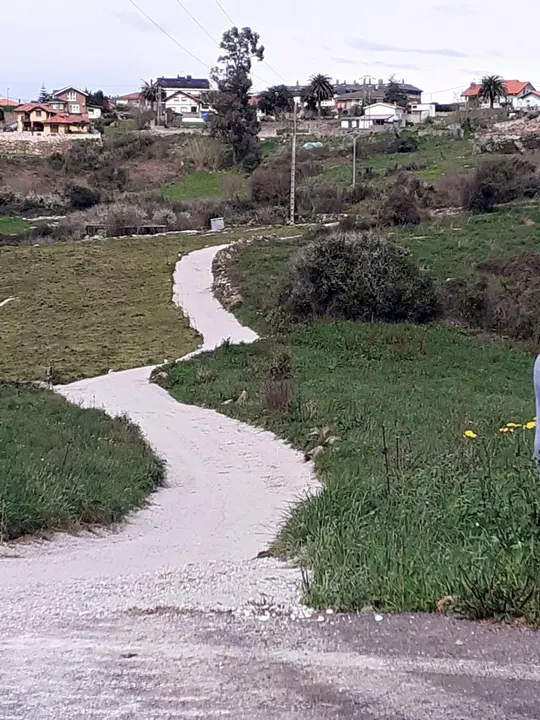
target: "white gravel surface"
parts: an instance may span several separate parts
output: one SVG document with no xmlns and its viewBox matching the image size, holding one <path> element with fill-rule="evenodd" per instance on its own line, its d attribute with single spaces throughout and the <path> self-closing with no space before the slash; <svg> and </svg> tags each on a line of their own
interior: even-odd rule
<svg viewBox="0 0 540 720">
<path fill-rule="evenodd" d="M 317 487 L 310 466 L 305 464 L 301 455 L 272 435 L 209 410 L 179 404 L 164 390 L 148 382 L 152 367 L 117 372 L 55 388 L 68 399 L 85 407 L 102 408 L 112 416 L 125 415 L 139 425 L 150 443 L 168 463 L 167 487 L 154 494 L 148 506 L 134 514 L 116 530 L 74 536 L 59 534 L 47 542 L 14 543 L 0 546 L 0 628 L 40 626 L 56 618 L 89 614 L 102 616 L 122 610 L 166 605 L 189 609 L 259 612 L 261 602 L 276 612 L 298 616 L 304 612 L 300 604 L 299 570 L 275 560 L 253 560 L 274 536 L 288 504 Z M 235 343 L 254 341 L 258 336 L 223 309 L 212 295 L 212 261 L 220 246 L 191 253 L 180 260 L 175 268 L 173 301 L 183 310 L 204 340 L 198 352 L 215 348 L 227 339 Z"/>
</svg>

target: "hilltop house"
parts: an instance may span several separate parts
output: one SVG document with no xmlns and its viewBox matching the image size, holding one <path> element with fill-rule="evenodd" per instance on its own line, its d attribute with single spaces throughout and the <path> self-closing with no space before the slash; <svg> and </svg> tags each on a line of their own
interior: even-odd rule
<svg viewBox="0 0 540 720">
<path fill-rule="evenodd" d="M 53 110 L 51 104 L 41 103 L 31 103 L 18 106 L 15 111 L 17 118 L 17 128 L 18 132 L 27 132 L 43 134 L 60 135 L 73 133 L 80 134 L 89 132 L 89 123 L 87 115 L 79 114 L 75 115 Z"/>
<path fill-rule="evenodd" d="M 518 109 L 520 100 L 535 90 L 534 86 L 529 81 L 509 80 L 502 81 L 506 91 L 506 96 L 493 106 L 497 108 L 510 105 L 514 109 Z M 476 107 L 489 108 L 490 106 L 489 102 L 481 101 L 480 96 L 481 84 L 475 83 L 471 83 L 470 87 L 461 94 L 468 106 Z"/>
<path fill-rule="evenodd" d="M 57 111 L 71 115 L 87 115 L 87 103 L 88 93 L 80 90 L 72 86 L 68 86 L 60 90 L 53 92 L 49 104 L 52 110 Z"/>
<path fill-rule="evenodd" d="M 533 90 L 528 92 L 524 95 L 517 99 L 515 105 L 515 109 L 524 110 L 531 110 L 540 109 L 540 92 Z"/>
<path fill-rule="evenodd" d="M 119 96 L 116 100 L 116 106 L 119 108 L 136 108 L 140 107 L 141 101 L 141 92 L 135 92 Z"/>
<path fill-rule="evenodd" d="M 367 130 L 374 129 L 378 127 L 401 126 L 405 124 L 406 108 L 401 106 L 381 102 L 365 107 L 364 115 L 357 117 L 346 117 L 341 120 L 341 128 L 347 130 L 352 130 L 356 129 L 363 130 Z"/>
<path fill-rule="evenodd" d="M 189 75 L 185 77 L 179 75 L 175 78 L 171 78 L 161 77 L 156 80 L 157 84 L 164 92 L 165 96 L 163 104 L 165 111 L 170 111 L 183 116 L 186 120 L 193 121 L 202 120 L 205 112 L 210 110 L 207 95 L 210 89 L 210 84 L 208 79 L 200 78 L 194 78 Z"/>
</svg>

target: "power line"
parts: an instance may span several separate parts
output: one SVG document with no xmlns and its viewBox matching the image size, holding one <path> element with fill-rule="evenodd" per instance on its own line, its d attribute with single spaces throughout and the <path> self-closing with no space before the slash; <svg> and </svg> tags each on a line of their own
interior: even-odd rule
<svg viewBox="0 0 540 720">
<path fill-rule="evenodd" d="M 185 5 L 180 0 L 176 0 L 177 3 L 188 15 L 197 25 L 215 44 L 219 45 L 218 41 L 214 38 L 211 34 L 197 19 Z"/>
<path fill-rule="evenodd" d="M 208 65 L 202 61 L 195 55 L 190 51 L 182 45 L 149 15 L 133 0 L 128 0 L 140 13 L 171 40 L 186 53 L 207 69 L 209 69 Z"/>
<path fill-rule="evenodd" d="M 236 26 L 236 25 L 229 14 L 228 13 L 220 2 L 219 0 L 215 0 L 215 2 L 220 9 L 231 24 L 232 26 Z"/>
</svg>

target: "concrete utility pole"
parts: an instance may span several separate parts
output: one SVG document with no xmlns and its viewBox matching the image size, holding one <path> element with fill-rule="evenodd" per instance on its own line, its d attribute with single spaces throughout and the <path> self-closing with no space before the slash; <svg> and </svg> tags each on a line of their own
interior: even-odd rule
<svg viewBox="0 0 540 720">
<path fill-rule="evenodd" d="M 295 99 L 294 103 L 293 126 L 293 131 L 291 155 L 291 172 L 290 195 L 290 216 L 289 223 L 294 226 L 295 222 L 295 203 L 296 181 L 296 156 L 297 134 L 297 105 Z"/>
<path fill-rule="evenodd" d="M 356 170 L 357 160 L 357 141 L 359 137 L 359 133 L 353 136 L 353 161 L 352 180 L 352 184 L 353 190 L 356 186 L 356 180 L 357 174 Z"/>
</svg>

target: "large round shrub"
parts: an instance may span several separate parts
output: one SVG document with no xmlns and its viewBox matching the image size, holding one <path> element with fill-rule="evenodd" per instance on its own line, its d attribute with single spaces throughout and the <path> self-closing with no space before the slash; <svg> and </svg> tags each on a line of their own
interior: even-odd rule
<svg viewBox="0 0 540 720">
<path fill-rule="evenodd" d="M 286 318 L 297 321 L 316 316 L 338 317 L 354 320 L 368 320 L 425 322 L 435 317 L 439 312 L 439 304 L 433 282 L 413 261 L 405 250 L 383 239 L 367 234 L 335 231 L 305 247 L 294 257 L 287 281 L 280 295 L 280 308 Z"/>
</svg>

